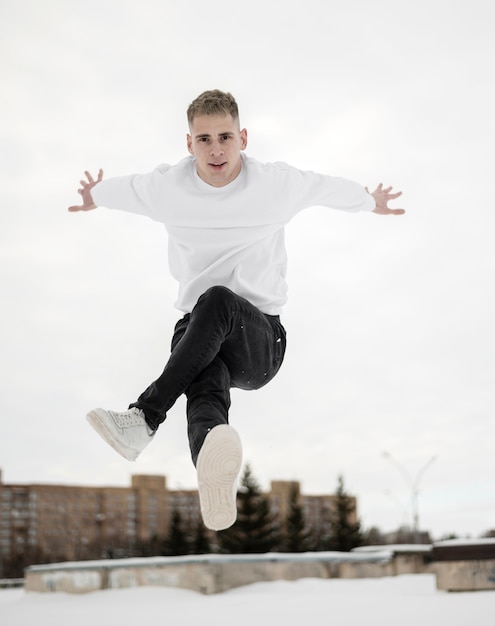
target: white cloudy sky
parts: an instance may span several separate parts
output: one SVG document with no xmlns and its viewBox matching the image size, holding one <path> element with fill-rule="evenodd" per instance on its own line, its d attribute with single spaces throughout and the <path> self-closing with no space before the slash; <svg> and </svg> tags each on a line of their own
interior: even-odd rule
<svg viewBox="0 0 495 626">
<path fill-rule="evenodd" d="M 391 530 L 408 519 L 410 489 L 397 467 L 381 455 L 388 450 L 413 478 L 436 455 L 420 481 L 420 524 L 438 537 L 447 532 L 475 535 L 495 526 L 494 383 L 494 246 L 493 158 L 495 101 L 493 67 L 495 51 L 490 0 L 385 0 L 202 2 L 195 0 L 4 0 L 0 7 L 1 257 L 1 413 L 0 460 L 4 481 L 128 485 L 131 473 L 163 473 L 172 487 L 195 487 L 195 476 L 187 448 L 183 400 L 179 400 L 156 439 L 136 464 L 128 464 L 96 437 L 83 417 L 95 405 L 122 410 L 158 375 L 167 356 L 171 329 L 179 314 L 173 307 L 177 288 L 166 272 L 166 235 L 160 226 L 144 218 L 101 209 L 88 214 L 69 214 L 83 170 L 103 167 L 107 176 L 147 171 L 160 162 L 174 163 L 185 155 L 186 107 L 205 88 L 232 90 L 241 107 L 241 122 L 249 131 L 248 153 L 262 160 L 285 160 L 298 167 L 351 178 L 371 187 L 381 182 L 402 190 L 406 216 L 349 215 L 314 207 L 295 219 L 288 229 L 290 299 L 283 317 L 290 341 L 285 366 L 273 384 L 258 392 L 234 392 L 231 419 L 243 438 L 246 458 L 264 488 L 271 479 L 299 479 L 305 493 L 333 492 L 339 472 L 358 499 L 362 524 Z"/>
</svg>

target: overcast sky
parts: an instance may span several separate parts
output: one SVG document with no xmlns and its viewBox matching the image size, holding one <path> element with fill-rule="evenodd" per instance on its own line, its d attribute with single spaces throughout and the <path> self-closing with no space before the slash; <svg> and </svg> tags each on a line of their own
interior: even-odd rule
<svg viewBox="0 0 495 626">
<path fill-rule="evenodd" d="M 0 57 L 1 213 L 0 242 L 1 406 L 0 465 L 5 483 L 45 482 L 90 485 L 129 485 L 131 473 L 166 474 L 170 488 L 195 488 L 195 475 L 187 445 L 183 399 L 179 400 L 152 444 L 134 465 L 126 462 L 97 437 L 83 418 L 94 406 L 123 410 L 161 372 L 178 312 L 174 308 L 177 286 L 167 273 L 167 237 L 161 225 L 140 217 L 101 209 L 88 213 L 69 214 L 83 171 L 104 168 L 106 177 L 150 170 L 162 162 L 174 163 L 186 155 L 186 107 L 204 89 L 219 88 L 234 93 L 249 135 L 248 154 L 263 161 L 283 160 L 301 168 L 350 178 L 373 188 L 380 181 L 404 193 L 393 205 L 408 210 L 403 217 L 352 214 L 313 207 L 297 217 L 286 230 L 289 253 L 289 301 L 283 317 L 289 341 L 285 364 L 275 381 L 259 392 L 234 391 L 231 421 L 243 439 L 246 459 L 264 489 L 275 479 L 300 480 L 305 494 L 333 493 L 339 473 L 357 498 L 362 525 L 391 530 L 410 520 L 412 489 L 401 472 L 408 472 L 413 482 L 434 456 L 419 480 L 420 525 L 438 538 L 448 532 L 476 535 L 495 527 L 494 320 L 494 75 L 495 43 L 490 0 L 385 0 L 205 2 L 194 0 L 3 0 L 0 6 Z M 385 450 L 396 459 L 400 467 L 382 455 Z"/>
</svg>

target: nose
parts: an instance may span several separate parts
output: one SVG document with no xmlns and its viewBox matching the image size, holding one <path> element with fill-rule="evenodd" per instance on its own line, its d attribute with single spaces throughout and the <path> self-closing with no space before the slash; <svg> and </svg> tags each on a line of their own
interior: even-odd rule
<svg viewBox="0 0 495 626">
<path fill-rule="evenodd" d="M 223 154 L 223 147 L 221 143 L 217 140 L 213 140 L 211 143 L 210 148 L 210 155 L 213 156 L 218 156 Z"/>
</svg>

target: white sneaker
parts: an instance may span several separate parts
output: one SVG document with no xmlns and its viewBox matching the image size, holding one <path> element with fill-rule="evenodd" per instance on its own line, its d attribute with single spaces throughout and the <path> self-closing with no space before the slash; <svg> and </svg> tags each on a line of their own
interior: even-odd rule
<svg viewBox="0 0 495 626">
<path fill-rule="evenodd" d="M 222 424 L 215 427 L 207 434 L 197 460 L 197 474 L 201 512 L 205 525 L 212 530 L 223 530 L 233 525 L 237 516 L 236 496 L 237 484 L 237 478 L 242 464 L 242 446 L 237 432 L 231 426 Z"/>
<path fill-rule="evenodd" d="M 130 461 L 135 461 L 139 455 L 152 440 L 155 434 L 148 425 L 145 420 L 144 412 L 136 407 L 123 412 L 108 411 L 100 408 L 97 408 L 88 413 L 87 419 L 92 426 L 104 440 L 126 459 Z"/>
</svg>

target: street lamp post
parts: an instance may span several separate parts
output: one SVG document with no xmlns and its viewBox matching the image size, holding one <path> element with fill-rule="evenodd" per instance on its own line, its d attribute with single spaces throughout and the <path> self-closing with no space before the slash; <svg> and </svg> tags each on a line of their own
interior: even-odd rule
<svg viewBox="0 0 495 626">
<path fill-rule="evenodd" d="M 405 480 L 410 490 L 411 505 L 412 527 L 415 539 L 415 543 L 419 543 L 420 537 L 419 512 L 419 488 L 420 482 L 425 472 L 438 457 L 435 455 L 429 459 L 425 465 L 421 468 L 414 478 L 411 475 L 403 465 L 388 452 L 384 451 L 381 455 L 388 460 L 398 469 Z"/>
</svg>

